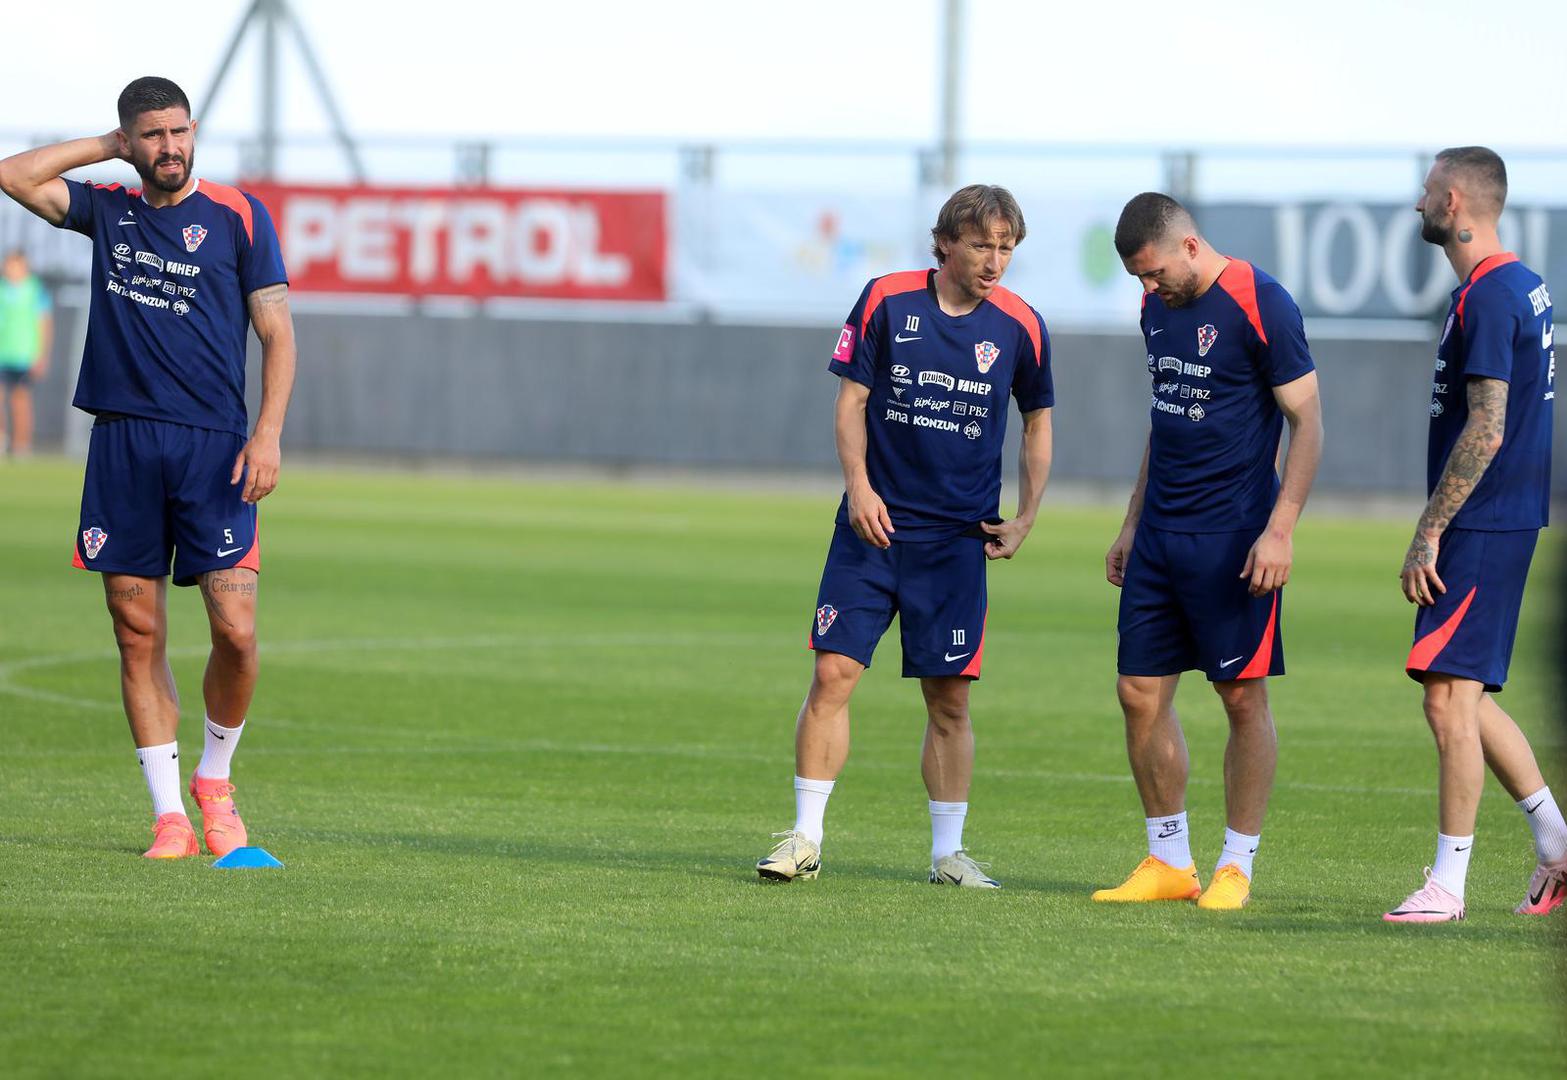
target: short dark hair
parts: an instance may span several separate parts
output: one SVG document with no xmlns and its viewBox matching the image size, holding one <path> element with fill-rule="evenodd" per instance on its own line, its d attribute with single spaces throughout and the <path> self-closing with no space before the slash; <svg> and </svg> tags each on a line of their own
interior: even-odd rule
<svg viewBox="0 0 1567 1080">
<path fill-rule="evenodd" d="M 178 107 L 182 108 L 189 114 L 191 110 L 188 98 L 182 89 L 172 81 L 158 76 L 144 76 L 133 81 L 125 87 L 118 98 L 117 109 L 121 127 L 128 129 L 137 117 L 143 113 Z"/>
<path fill-rule="evenodd" d="M 1156 192 L 1143 192 L 1133 197 L 1123 208 L 1115 230 L 1114 243 L 1117 252 L 1123 260 L 1131 257 L 1150 244 L 1162 241 L 1175 229 L 1195 228 L 1195 223 L 1190 213 L 1180 202 L 1168 195 Z"/>
<path fill-rule="evenodd" d="M 1479 146 L 1445 148 L 1436 155 L 1436 160 L 1455 174 L 1461 176 L 1466 190 L 1484 200 L 1494 201 L 1495 212 L 1499 215 L 1505 204 L 1507 189 L 1506 167 L 1500 156 L 1488 148 Z"/>
<path fill-rule="evenodd" d="M 993 185 L 975 184 L 960 189 L 947 200 L 939 211 L 937 221 L 932 230 L 932 254 L 940 266 L 945 258 L 940 246 L 942 241 L 956 242 L 966 226 L 985 232 L 993 219 L 1000 218 L 1010 231 L 1014 245 L 1021 243 L 1026 234 L 1026 227 L 1021 209 L 1013 195 L 1005 188 Z"/>
</svg>

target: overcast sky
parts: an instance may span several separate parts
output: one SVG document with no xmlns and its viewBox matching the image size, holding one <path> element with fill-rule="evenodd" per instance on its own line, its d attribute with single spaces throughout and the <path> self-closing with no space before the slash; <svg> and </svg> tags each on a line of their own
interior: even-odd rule
<svg viewBox="0 0 1567 1080">
<path fill-rule="evenodd" d="M 1518 0 L 1477 7 L 1471 0 L 1163 3 L 1065 3 L 968 0 L 963 122 L 970 138 L 1183 144 L 1301 143 L 1414 148 L 1478 141 L 1512 149 L 1567 146 L 1567 90 L 1552 46 L 1567 19 L 1560 3 Z M 349 123 L 358 134 L 672 136 L 686 138 L 783 137 L 932 140 L 938 125 L 942 0 L 809 0 L 788 5 L 680 0 L 591 4 L 313 0 L 295 4 L 336 90 Z M 177 79 L 200 104 L 228 37 L 249 0 L 210 0 L 177 8 L 81 0 L 46 17 L 6 15 L 0 79 L 0 131 L 78 134 L 113 127 L 113 98 L 129 78 L 154 71 Z M 254 45 L 207 123 L 209 131 L 242 131 L 255 123 Z M 285 126 L 294 131 L 319 131 L 324 124 L 291 61 Z"/>
</svg>

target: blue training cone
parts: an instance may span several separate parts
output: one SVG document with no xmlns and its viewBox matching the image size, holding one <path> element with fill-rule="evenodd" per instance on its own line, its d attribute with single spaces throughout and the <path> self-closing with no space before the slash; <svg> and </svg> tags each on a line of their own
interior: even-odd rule
<svg viewBox="0 0 1567 1080">
<path fill-rule="evenodd" d="M 248 846 L 236 848 L 217 860 L 212 864 L 213 868 L 229 869 L 242 868 L 281 868 L 285 865 L 263 848 Z"/>
</svg>

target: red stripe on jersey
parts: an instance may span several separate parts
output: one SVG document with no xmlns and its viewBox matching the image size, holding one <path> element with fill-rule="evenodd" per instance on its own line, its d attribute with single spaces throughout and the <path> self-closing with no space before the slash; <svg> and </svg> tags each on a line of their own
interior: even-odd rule
<svg viewBox="0 0 1567 1080">
<path fill-rule="evenodd" d="M 207 196 L 213 201 L 233 211 L 241 218 L 248 240 L 253 240 L 253 231 L 252 208 L 247 198 L 237 189 L 202 179 L 198 191 Z"/>
<path fill-rule="evenodd" d="M 1510 252 L 1504 252 L 1486 258 L 1477 265 L 1460 292 L 1456 311 L 1459 327 L 1463 328 L 1465 302 L 1470 288 L 1484 275 L 1501 266 L 1518 261 L 1517 255 Z"/>
<path fill-rule="evenodd" d="M 1477 590 L 1476 586 L 1471 588 L 1458 608 L 1442 625 L 1415 643 L 1406 662 L 1406 672 L 1424 672 L 1452 639 L 1471 604 Z"/>
<path fill-rule="evenodd" d="M 1243 311 L 1263 344 L 1268 344 L 1256 297 L 1255 271 L 1251 264 L 1231 258 L 1217 280 L 1221 288 L 1236 301 Z"/>
<path fill-rule="evenodd" d="M 882 301 L 888 296 L 923 290 L 926 286 L 928 271 L 922 270 L 897 272 L 881 277 L 875 281 L 863 312 L 859 333 L 863 337 L 870 320 Z"/>
<path fill-rule="evenodd" d="M 1266 677 L 1271 669 L 1271 658 L 1275 634 L 1278 604 L 1278 594 L 1275 590 L 1269 618 L 1258 649 L 1246 666 L 1235 678 L 1239 680 Z"/>
<path fill-rule="evenodd" d="M 1030 307 L 1018 295 L 998 285 L 992 292 L 988 299 L 1023 327 L 1032 342 L 1037 366 L 1042 364 L 1042 334 L 1038 319 Z"/>
</svg>

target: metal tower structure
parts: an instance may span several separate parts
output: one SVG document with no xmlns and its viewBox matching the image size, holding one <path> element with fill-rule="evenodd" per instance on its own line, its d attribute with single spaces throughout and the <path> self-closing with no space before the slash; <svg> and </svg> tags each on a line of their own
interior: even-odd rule
<svg viewBox="0 0 1567 1080">
<path fill-rule="evenodd" d="M 284 33 L 291 35 L 352 176 L 357 181 L 365 180 L 365 171 L 356 146 L 347 129 L 325 75 L 302 25 L 287 0 L 252 0 L 239 22 L 222 56 L 198 113 L 200 119 L 211 113 L 243 43 L 253 31 L 260 36 L 260 88 L 257 149 L 254 165 L 257 178 L 274 179 L 277 173 L 281 94 L 279 37 Z"/>
</svg>

